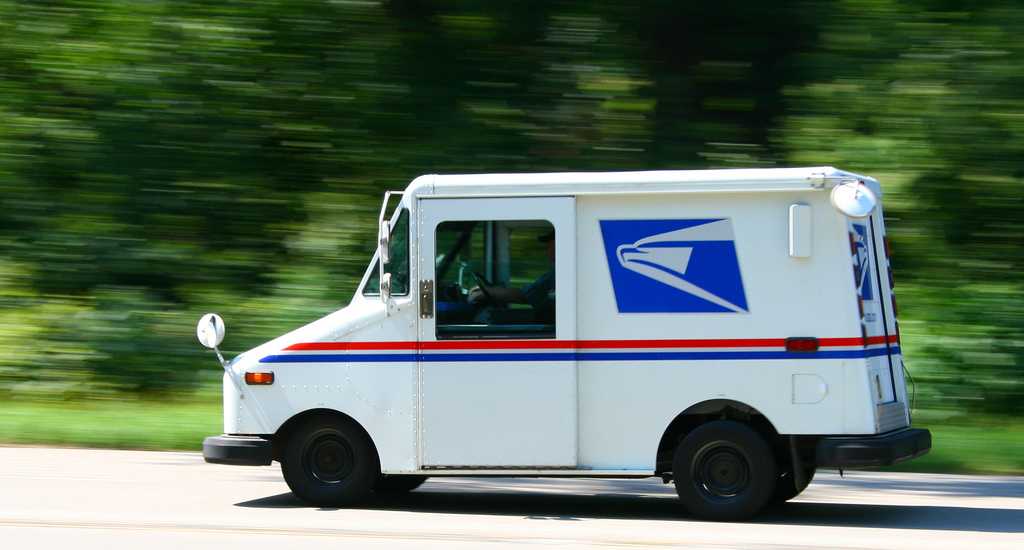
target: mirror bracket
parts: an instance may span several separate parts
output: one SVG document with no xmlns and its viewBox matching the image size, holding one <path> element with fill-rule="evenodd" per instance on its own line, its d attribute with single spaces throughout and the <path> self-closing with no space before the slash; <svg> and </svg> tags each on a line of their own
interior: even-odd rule
<svg viewBox="0 0 1024 550">
<path fill-rule="evenodd" d="M 380 296 L 382 301 L 386 304 L 390 301 L 391 281 L 390 273 L 387 272 L 386 265 L 390 260 L 390 223 L 386 217 L 387 213 L 388 205 L 392 197 L 397 196 L 402 196 L 404 192 L 398 191 L 386 191 L 383 200 L 380 212 L 378 218 L 378 257 L 380 288 Z"/>
<path fill-rule="evenodd" d="M 386 303 L 390 300 L 392 283 L 391 282 L 391 273 L 386 272 L 382 274 L 380 285 L 380 293 L 383 301 Z"/>
</svg>

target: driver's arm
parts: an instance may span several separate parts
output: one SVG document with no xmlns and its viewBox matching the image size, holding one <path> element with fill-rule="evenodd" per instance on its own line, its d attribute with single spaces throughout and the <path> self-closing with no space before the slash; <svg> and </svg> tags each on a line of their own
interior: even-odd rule
<svg viewBox="0 0 1024 550">
<path fill-rule="evenodd" d="M 488 294 L 495 301 L 502 304 L 513 303 L 526 303 L 526 296 L 521 289 L 496 286 L 486 286 L 487 295 L 480 287 L 475 287 L 470 291 L 469 298 L 470 303 L 485 300 Z"/>
</svg>

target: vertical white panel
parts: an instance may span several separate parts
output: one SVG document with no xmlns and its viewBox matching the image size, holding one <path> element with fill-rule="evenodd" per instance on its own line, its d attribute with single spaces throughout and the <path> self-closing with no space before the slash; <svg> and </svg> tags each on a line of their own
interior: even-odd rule
<svg viewBox="0 0 1024 550">
<path fill-rule="evenodd" d="M 807 258 L 811 256 L 812 250 L 812 217 L 811 206 L 804 204 L 792 204 L 789 208 L 789 256 L 797 258 Z"/>
</svg>

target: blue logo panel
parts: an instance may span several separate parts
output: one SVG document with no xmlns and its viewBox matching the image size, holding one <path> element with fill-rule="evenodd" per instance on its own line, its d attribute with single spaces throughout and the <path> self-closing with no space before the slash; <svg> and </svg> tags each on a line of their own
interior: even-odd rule
<svg viewBox="0 0 1024 550">
<path fill-rule="evenodd" d="M 859 290 L 861 297 L 865 300 L 874 300 L 873 287 L 871 283 L 871 276 L 869 252 L 869 239 L 867 227 L 862 224 L 852 224 L 855 231 L 855 245 L 856 249 L 855 268 L 855 273 L 857 277 Z"/>
<path fill-rule="evenodd" d="M 739 313 L 748 311 L 730 219 L 664 219 L 660 220 L 600 220 L 600 226 L 618 309 L 622 313 L 708 313 L 712 312 Z"/>
</svg>

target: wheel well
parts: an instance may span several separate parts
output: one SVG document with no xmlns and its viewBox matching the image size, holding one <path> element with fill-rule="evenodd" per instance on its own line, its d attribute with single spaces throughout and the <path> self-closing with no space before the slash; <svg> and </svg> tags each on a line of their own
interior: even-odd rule
<svg viewBox="0 0 1024 550">
<path fill-rule="evenodd" d="M 740 402 L 726 399 L 715 399 L 698 403 L 688 408 L 675 417 L 665 430 L 659 443 L 656 459 L 656 476 L 671 471 L 674 452 L 680 441 L 691 431 L 707 421 L 727 419 L 745 423 L 755 429 L 776 452 L 782 458 L 782 439 L 773 425 L 762 413 L 753 407 Z"/>
<path fill-rule="evenodd" d="M 319 419 L 323 421 L 348 422 L 357 427 L 365 434 L 379 460 L 379 454 L 373 439 L 365 428 L 351 416 L 333 409 L 320 408 L 303 411 L 293 416 L 283 423 L 272 437 L 273 459 L 280 461 L 283 452 L 291 431 L 305 422 L 315 419 Z"/>
</svg>

